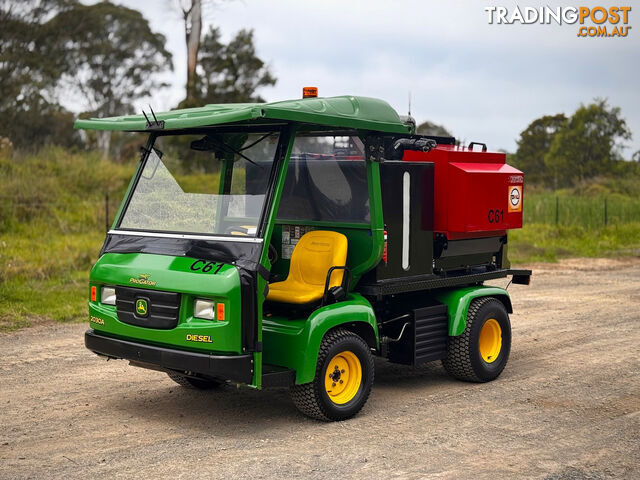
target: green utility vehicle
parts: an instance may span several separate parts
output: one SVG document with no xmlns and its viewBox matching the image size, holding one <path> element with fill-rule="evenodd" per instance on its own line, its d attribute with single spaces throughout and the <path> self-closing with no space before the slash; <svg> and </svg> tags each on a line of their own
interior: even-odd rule
<svg viewBox="0 0 640 480">
<path fill-rule="evenodd" d="M 149 133 L 141 160 L 90 275 L 89 328 L 85 335 L 86 347 L 101 356 L 128 360 L 132 365 L 163 371 L 182 386 L 206 390 L 228 382 L 256 388 L 289 387 L 295 404 L 305 415 L 322 420 L 342 420 L 353 416 L 365 405 L 374 381 L 374 355 L 409 366 L 439 359 L 455 378 L 482 383 L 497 378 L 506 366 L 511 344 L 511 301 L 505 289 L 482 285 L 487 280 L 511 276 L 514 283 L 528 284 L 531 271 L 511 270 L 507 258 L 507 230 L 522 226 L 523 173 L 505 164 L 505 154 L 488 152 L 482 143 L 460 148 L 453 138 L 415 135 L 415 122 L 401 118 L 385 101 L 369 98 L 346 96 L 328 98 L 313 97 L 273 103 L 213 105 L 164 113 L 76 121 L 76 128 Z M 187 183 L 179 173 L 186 161 L 203 173 Z"/>
</svg>

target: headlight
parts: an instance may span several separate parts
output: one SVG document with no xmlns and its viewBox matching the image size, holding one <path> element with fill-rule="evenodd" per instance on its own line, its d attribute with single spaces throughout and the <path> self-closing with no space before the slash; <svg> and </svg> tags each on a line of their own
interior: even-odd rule
<svg viewBox="0 0 640 480">
<path fill-rule="evenodd" d="M 194 317 L 211 320 L 215 320 L 215 315 L 214 310 L 215 304 L 212 300 L 196 299 L 194 302 Z"/>
<path fill-rule="evenodd" d="M 116 305 L 116 292 L 114 287 L 101 287 L 101 295 L 100 300 L 102 304 L 111 305 Z"/>
</svg>

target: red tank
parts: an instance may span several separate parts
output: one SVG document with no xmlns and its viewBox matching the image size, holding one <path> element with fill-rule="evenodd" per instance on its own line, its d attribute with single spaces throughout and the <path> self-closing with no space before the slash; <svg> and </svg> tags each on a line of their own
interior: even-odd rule
<svg viewBox="0 0 640 480">
<path fill-rule="evenodd" d="M 405 150 L 402 161 L 417 162 L 434 162 L 434 233 L 444 233 L 450 240 L 468 238 L 505 235 L 507 229 L 522 228 L 522 223 L 524 174 L 506 163 L 506 154 L 496 152 L 487 152 L 485 147 L 480 151 L 476 151 L 471 148 L 448 145 L 440 145 L 428 152 Z"/>
</svg>

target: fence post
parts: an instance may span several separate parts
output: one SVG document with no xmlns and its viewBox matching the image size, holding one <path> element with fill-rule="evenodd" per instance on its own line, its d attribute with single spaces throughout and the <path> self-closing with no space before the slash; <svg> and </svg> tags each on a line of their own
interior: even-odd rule
<svg viewBox="0 0 640 480">
<path fill-rule="evenodd" d="M 555 225 L 557 226 L 559 222 L 559 198 L 560 197 L 556 196 L 555 215 Z"/>
<path fill-rule="evenodd" d="M 105 232 L 109 232 L 109 196 L 107 191 L 105 194 Z"/>
<path fill-rule="evenodd" d="M 608 222 L 608 214 L 607 201 L 607 197 L 605 197 L 604 200 L 604 226 L 607 226 Z"/>
</svg>

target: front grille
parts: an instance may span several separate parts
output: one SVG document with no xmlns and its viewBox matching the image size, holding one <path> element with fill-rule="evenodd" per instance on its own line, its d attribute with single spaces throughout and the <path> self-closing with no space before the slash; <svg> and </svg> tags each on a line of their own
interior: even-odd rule
<svg viewBox="0 0 640 480">
<path fill-rule="evenodd" d="M 179 315 L 181 297 L 179 293 L 158 291 L 126 287 L 116 287 L 116 307 L 119 320 L 125 323 L 148 328 L 161 329 L 171 329 L 177 326 Z M 140 300 L 145 301 L 147 306 L 147 315 L 139 315 L 136 311 L 136 303 Z"/>
</svg>

